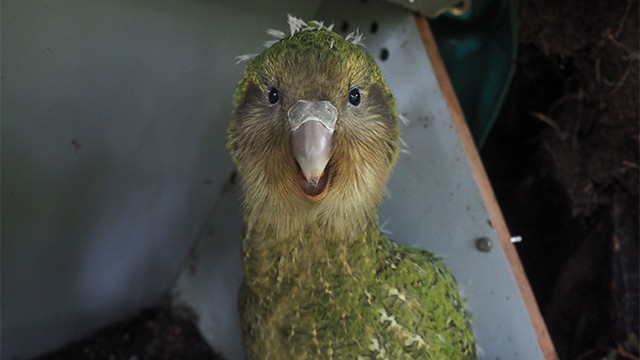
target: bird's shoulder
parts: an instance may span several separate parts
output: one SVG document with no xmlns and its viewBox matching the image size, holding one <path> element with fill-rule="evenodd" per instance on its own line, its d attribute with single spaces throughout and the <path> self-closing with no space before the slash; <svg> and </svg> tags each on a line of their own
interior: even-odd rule
<svg viewBox="0 0 640 360">
<path fill-rule="evenodd" d="M 456 282 L 449 269 L 440 257 L 429 251 L 394 241 L 382 234 L 377 242 L 377 251 L 378 275 L 393 278 L 403 278 L 425 285 L 424 282 L 451 281 Z"/>
</svg>

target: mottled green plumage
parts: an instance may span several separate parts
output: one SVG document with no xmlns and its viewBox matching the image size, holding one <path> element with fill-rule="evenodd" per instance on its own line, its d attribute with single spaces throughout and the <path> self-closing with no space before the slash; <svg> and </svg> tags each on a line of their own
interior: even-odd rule
<svg viewBox="0 0 640 360">
<path fill-rule="evenodd" d="M 399 148 L 398 117 L 393 97 L 373 59 L 362 49 L 322 26 L 313 24 L 295 30 L 291 36 L 281 39 L 250 62 L 234 98 L 236 105 L 229 133 L 229 148 L 238 167 L 244 195 L 245 232 L 242 248 L 245 276 L 239 298 L 247 359 L 299 359 L 322 358 L 349 359 L 475 359 L 475 345 L 467 316 L 454 279 L 445 265 L 431 253 L 391 242 L 376 225 L 376 213 Z M 331 157 L 325 170 L 327 183 L 319 195 L 307 193 L 300 185 L 304 180 L 292 151 L 292 130 L 286 113 L 299 100 L 332 103 L 337 112 L 336 130 L 332 135 Z M 349 94 L 356 87 L 363 101 L 355 106 L 349 102 Z M 268 93 L 275 87 L 279 92 L 278 102 L 273 103 Z"/>
</svg>

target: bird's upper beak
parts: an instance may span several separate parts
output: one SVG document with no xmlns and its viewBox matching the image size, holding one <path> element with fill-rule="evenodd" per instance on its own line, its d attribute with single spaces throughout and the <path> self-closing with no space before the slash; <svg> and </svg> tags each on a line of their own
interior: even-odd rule
<svg viewBox="0 0 640 360">
<path fill-rule="evenodd" d="M 288 119 L 292 132 L 292 146 L 294 155 L 307 182 L 310 189 L 315 189 L 320 186 L 325 187 L 326 183 L 322 185 L 322 177 L 330 158 L 333 133 L 335 129 L 338 114 L 336 108 L 328 101 L 316 101 L 298 100 L 288 111 Z M 318 189 L 321 193 L 324 188 Z"/>
</svg>

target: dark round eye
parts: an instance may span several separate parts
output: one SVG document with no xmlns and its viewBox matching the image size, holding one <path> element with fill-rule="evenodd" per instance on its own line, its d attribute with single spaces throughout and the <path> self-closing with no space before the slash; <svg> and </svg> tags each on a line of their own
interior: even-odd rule
<svg viewBox="0 0 640 360">
<path fill-rule="evenodd" d="M 350 90 L 349 95 L 349 103 L 354 106 L 358 106 L 360 104 L 361 100 L 361 96 L 359 90 L 360 89 L 354 88 Z"/>
<path fill-rule="evenodd" d="M 279 92 L 277 88 L 277 87 L 274 86 L 270 88 L 268 94 L 268 100 L 271 105 L 276 104 L 279 100 Z"/>
</svg>

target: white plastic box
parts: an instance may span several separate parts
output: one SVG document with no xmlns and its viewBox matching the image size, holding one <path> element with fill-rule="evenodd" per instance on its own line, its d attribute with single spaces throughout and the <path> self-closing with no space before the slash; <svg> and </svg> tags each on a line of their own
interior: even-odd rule
<svg viewBox="0 0 640 360">
<path fill-rule="evenodd" d="M 555 358 L 554 351 L 506 227 L 425 20 L 396 5 L 373 1 L 182 1 L 69 0 L 65 1 L 10 1 L 2 2 L 2 358 L 23 360 L 61 346 L 157 301 L 170 290 L 176 302 L 191 306 L 200 318 L 198 325 L 208 342 L 232 360 L 242 358 L 234 294 L 241 278 L 239 250 L 240 222 L 239 201 L 228 184 L 233 168 L 225 146 L 233 90 L 245 67 L 235 64 L 235 55 L 260 52 L 266 28 L 287 29 L 286 13 L 322 21 L 364 33 L 366 49 L 374 55 L 398 101 L 399 111 L 411 121 L 400 130 L 410 153 L 401 155 L 389 185 L 390 196 L 382 208 L 381 219 L 394 239 L 427 249 L 443 257 L 456 275 L 474 319 L 473 325 L 483 359 L 524 359 Z M 493 245 L 489 252 L 479 251 L 475 242 L 484 237 Z"/>
</svg>

